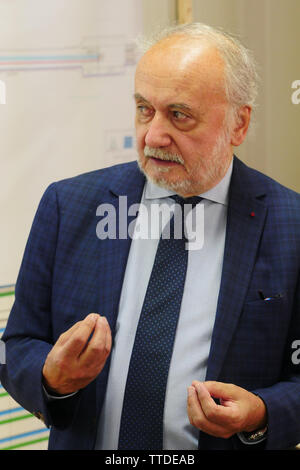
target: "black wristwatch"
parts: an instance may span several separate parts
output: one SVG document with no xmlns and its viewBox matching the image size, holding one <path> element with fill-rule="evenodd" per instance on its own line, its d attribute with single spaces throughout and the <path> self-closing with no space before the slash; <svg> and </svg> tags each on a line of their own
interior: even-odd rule
<svg viewBox="0 0 300 470">
<path fill-rule="evenodd" d="M 249 432 L 243 432 L 239 433 L 239 436 L 242 441 L 243 442 L 247 444 L 254 444 L 259 442 L 263 440 L 267 437 L 267 431 L 268 427 L 266 425 L 264 428 L 257 430 Z"/>
</svg>

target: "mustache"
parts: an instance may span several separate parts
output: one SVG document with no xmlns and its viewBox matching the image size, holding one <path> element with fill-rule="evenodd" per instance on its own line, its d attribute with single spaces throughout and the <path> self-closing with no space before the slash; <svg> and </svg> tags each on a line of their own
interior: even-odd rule
<svg viewBox="0 0 300 470">
<path fill-rule="evenodd" d="M 148 146 L 144 146 L 144 156 L 147 157 L 152 157 L 167 161 L 170 161 L 182 164 L 183 165 L 185 160 L 180 156 L 182 155 L 169 153 L 168 151 L 158 148 L 152 148 Z"/>
</svg>

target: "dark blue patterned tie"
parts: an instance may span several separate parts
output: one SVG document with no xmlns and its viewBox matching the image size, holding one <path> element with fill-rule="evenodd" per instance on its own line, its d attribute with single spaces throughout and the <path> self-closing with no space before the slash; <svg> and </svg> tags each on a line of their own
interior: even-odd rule
<svg viewBox="0 0 300 470">
<path fill-rule="evenodd" d="M 123 405 L 118 446 L 119 450 L 150 450 L 163 448 L 163 416 L 167 381 L 174 340 L 184 287 L 188 258 L 188 251 L 185 246 L 184 227 L 182 226 L 182 238 L 174 238 L 174 215 L 170 222 L 170 238 L 165 238 L 161 236 L 138 325 L 129 367 Z M 172 196 L 176 203 L 180 203 L 184 214 L 183 205 L 188 204 L 195 206 L 202 198 L 195 197 L 184 199 L 178 196 Z"/>
</svg>

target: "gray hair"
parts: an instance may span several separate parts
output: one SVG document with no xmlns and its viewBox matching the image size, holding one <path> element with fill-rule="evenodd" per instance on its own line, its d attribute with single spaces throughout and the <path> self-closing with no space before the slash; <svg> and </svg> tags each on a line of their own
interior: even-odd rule
<svg viewBox="0 0 300 470">
<path fill-rule="evenodd" d="M 258 75 L 256 62 L 251 51 L 246 48 L 239 40 L 232 35 L 218 28 L 216 28 L 200 23 L 189 23 L 180 25 L 170 26 L 154 34 L 149 38 L 144 38 L 139 40 L 139 45 L 143 53 L 161 40 L 171 36 L 180 35 L 203 39 L 206 40 L 218 50 L 225 63 L 225 90 L 227 98 L 232 107 L 235 112 L 243 105 L 248 105 L 254 108 L 256 104 L 256 100 L 258 92 Z"/>
</svg>

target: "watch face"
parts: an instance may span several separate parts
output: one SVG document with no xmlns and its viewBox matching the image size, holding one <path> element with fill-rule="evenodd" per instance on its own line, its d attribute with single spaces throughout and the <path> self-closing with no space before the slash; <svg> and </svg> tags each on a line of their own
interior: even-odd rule
<svg viewBox="0 0 300 470">
<path fill-rule="evenodd" d="M 257 431 L 247 432 L 243 432 L 244 436 L 248 441 L 253 442 L 260 440 L 263 436 L 264 437 L 267 432 L 267 427 Z"/>
</svg>

